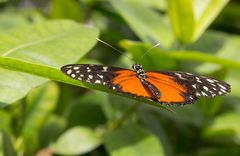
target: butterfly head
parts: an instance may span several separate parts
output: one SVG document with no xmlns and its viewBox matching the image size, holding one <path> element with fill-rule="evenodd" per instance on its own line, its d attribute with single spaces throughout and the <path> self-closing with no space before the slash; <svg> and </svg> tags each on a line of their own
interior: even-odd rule
<svg viewBox="0 0 240 156">
<path fill-rule="evenodd" d="M 136 72 L 138 77 L 142 80 L 144 80 L 146 77 L 144 70 L 141 64 L 133 64 L 132 67 L 135 71 Z"/>
</svg>

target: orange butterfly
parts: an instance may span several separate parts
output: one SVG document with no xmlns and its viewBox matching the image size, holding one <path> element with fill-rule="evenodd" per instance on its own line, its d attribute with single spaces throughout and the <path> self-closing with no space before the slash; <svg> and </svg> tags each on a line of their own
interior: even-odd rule
<svg viewBox="0 0 240 156">
<path fill-rule="evenodd" d="M 114 67 L 110 67 L 101 65 L 85 64 L 70 64 L 64 66 L 61 68 L 62 72 L 74 79 L 93 84 L 100 84 L 105 86 L 110 89 L 124 94 L 131 95 L 136 98 L 143 97 L 155 101 L 159 103 L 174 104 L 190 104 L 195 102 L 198 98 L 202 96 L 213 97 L 219 95 L 223 95 L 230 91 L 230 85 L 224 82 L 215 79 L 193 74 L 192 73 L 171 71 L 149 71 L 145 72 L 141 64 L 133 64 L 133 70 L 126 69 Z"/>
</svg>

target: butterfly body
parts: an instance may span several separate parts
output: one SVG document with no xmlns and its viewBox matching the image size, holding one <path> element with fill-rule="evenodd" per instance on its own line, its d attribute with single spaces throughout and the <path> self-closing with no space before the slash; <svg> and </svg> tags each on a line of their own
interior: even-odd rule
<svg viewBox="0 0 240 156">
<path fill-rule="evenodd" d="M 70 64 L 62 67 L 61 69 L 63 73 L 74 79 L 84 82 L 106 86 L 108 88 L 117 92 L 122 93 L 127 95 L 131 95 L 136 98 L 141 97 L 149 99 L 155 101 L 159 103 L 176 104 L 190 104 L 195 102 L 200 96 L 212 97 L 225 94 L 230 91 L 230 85 L 222 81 L 207 77 L 185 72 L 171 71 L 145 71 L 140 64 L 133 64 L 133 70 L 126 69 L 122 68 L 112 67 L 100 65 L 86 64 Z"/>
</svg>

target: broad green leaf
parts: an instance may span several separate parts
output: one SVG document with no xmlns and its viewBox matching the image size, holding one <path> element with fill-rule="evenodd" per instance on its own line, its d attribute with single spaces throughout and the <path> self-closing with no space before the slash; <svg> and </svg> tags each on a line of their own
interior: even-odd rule
<svg viewBox="0 0 240 156">
<path fill-rule="evenodd" d="M 26 120 L 24 126 L 23 125 L 22 135 L 26 152 L 32 152 L 37 148 L 38 144 L 38 134 L 40 130 L 41 129 L 51 113 L 53 112 L 57 103 L 59 94 L 59 89 L 55 83 L 51 82 L 44 85 L 31 91 L 27 97 L 28 108 L 26 110 L 27 115 L 26 116 Z M 28 143 L 31 142 L 31 144 Z"/>
<path fill-rule="evenodd" d="M 111 156 L 128 156 L 126 155 L 133 156 L 143 156 L 154 155 L 163 156 L 165 155 L 161 144 L 157 137 L 142 127 L 141 127 L 137 125 L 129 125 L 118 129 L 112 132 L 105 134 L 104 139 L 104 145 Z"/>
<path fill-rule="evenodd" d="M 240 119 L 240 113 L 238 112 L 233 112 L 229 113 L 226 113 L 219 116 L 214 119 L 212 124 L 208 127 L 206 129 L 203 133 L 203 137 L 207 139 L 212 139 L 220 137 L 226 137 L 230 139 L 233 138 L 236 143 L 240 144 L 240 127 L 239 123 Z"/>
<path fill-rule="evenodd" d="M 14 28 L 9 31 L 0 33 L 1 41 L 0 54 L 3 59 L 8 59 L 12 58 L 20 60 L 26 63 L 30 63 L 37 64 L 47 67 L 53 67 L 58 68 L 65 64 L 77 62 L 81 57 L 83 57 L 96 42 L 96 38 L 98 35 L 98 31 L 93 28 L 88 28 L 74 22 L 66 20 L 57 20 L 55 21 L 50 21 Z M 30 89 L 43 83 L 48 80 L 44 79 L 23 73 L 15 72 L 0 68 L 1 77 L 0 75 L 1 82 L 0 85 L 0 103 L 11 103 L 25 96 Z M 26 68 L 22 66 L 24 64 L 18 63 L 13 63 L 12 67 L 20 69 L 20 71 L 26 70 Z M 38 68 L 33 69 L 30 65 L 28 68 L 29 73 L 34 73 L 33 70 L 38 71 Z M 5 63 L 1 61 L 1 65 L 8 66 L 5 61 Z M 51 74 L 46 72 L 48 71 L 45 71 L 46 76 L 47 75 Z"/>
<path fill-rule="evenodd" d="M 86 153 L 91 151 L 95 149 L 101 144 L 101 140 L 97 133 L 89 128 L 85 127 L 77 126 L 79 127 L 74 127 L 68 130 L 60 136 L 58 140 L 54 143 L 52 147 L 54 152 L 55 153 L 63 155 L 78 155 Z"/>
<path fill-rule="evenodd" d="M 158 14 L 149 8 L 141 3 L 136 2 L 132 2 L 125 0 L 118 0 L 120 1 L 113 0 L 109 0 L 110 2 L 118 12 L 125 20 L 136 34 L 145 42 L 150 43 L 156 43 L 160 42 L 163 46 L 168 47 L 170 46 L 173 40 L 173 35 L 172 37 L 171 31 L 168 24 L 166 24 L 165 19 L 165 17 L 160 14 Z"/>
<path fill-rule="evenodd" d="M 193 38 L 193 40 L 197 40 L 202 34 L 218 15 L 221 11 L 226 5 L 229 1 L 230 0 L 194 0 L 194 5 L 195 23 L 195 30 Z"/>
<path fill-rule="evenodd" d="M 194 20 L 193 1 L 191 0 L 168 0 L 168 12 L 169 18 L 171 22 L 171 26 L 175 36 L 180 42 L 185 43 L 191 42 L 193 37 L 194 31 Z"/>
</svg>

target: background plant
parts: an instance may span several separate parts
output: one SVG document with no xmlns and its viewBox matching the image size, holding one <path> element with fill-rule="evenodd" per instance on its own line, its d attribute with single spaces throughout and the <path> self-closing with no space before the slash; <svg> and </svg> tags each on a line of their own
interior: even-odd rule
<svg viewBox="0 0 240 156">
<path fill-rule="evenodd" d="M 13 156 L 18 155 L 127 155 L 135 156 L 146 155 L 240 155 L 240 117 L 239 108 L 240 86 L 239 77 L 240 61 L 238 55 L 240 44 L 239 28 L 240 6 L 239 1 L 217 0 L 151 0 L 147 1 L 129 0 L 107 0 L 103 1 L 95 0 L 40 0 L 36 1 L 26 0 L 0 0 L 0 102 L 1 106 L 0 115 L 1 140 L 0 145 L 1 155 Z M 212 99 L 202 99 L 195 104 L 182 107 L 176 106 L 171 107 L 175 113 L 165 110 L 162 106 L 143 100 L 136 101 L 127 97 L 119 96 L 101 87 L 86 84 L 70 79 L 59 71 L 60 66 L 71 63 L 95 63 L 130 68 L 132 63 L 140 57 L 148 49 L 156 43 L 160 43 L 161 47 L 151 50 L 141 61 L 146 70 L 150 69 L 163 70 L 180 70 L 198 73 L 225 80 L 232 85 L 232 92 L 226 96 Z M 125 52 L 124 55 L 118 53 L 100 43 L 97 44 L 96 36 Z M 133 61 L 124 56 L 128 55 Z"/>
</svg>

